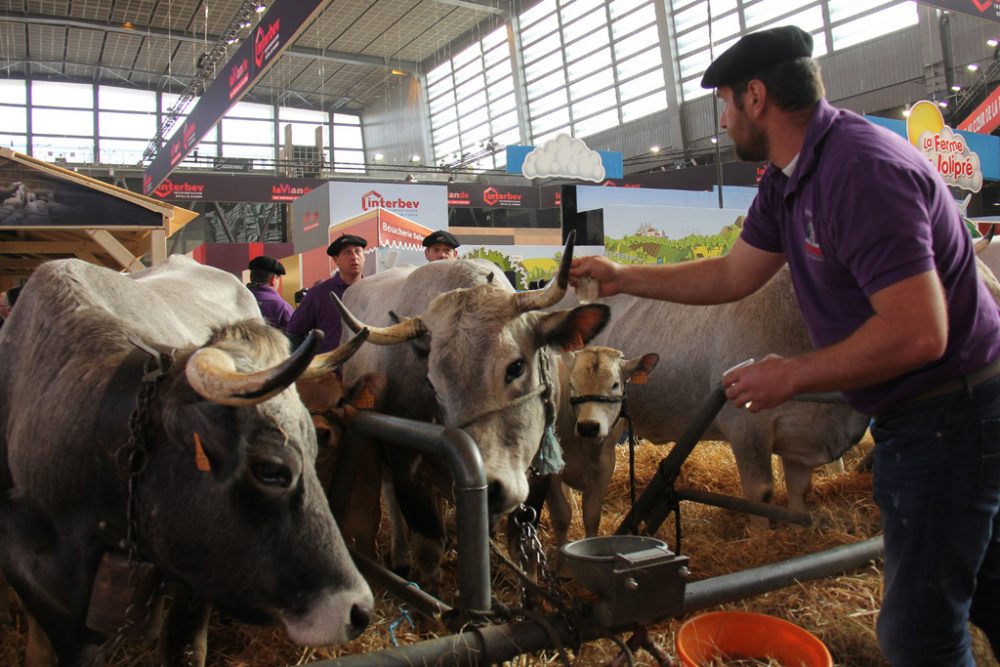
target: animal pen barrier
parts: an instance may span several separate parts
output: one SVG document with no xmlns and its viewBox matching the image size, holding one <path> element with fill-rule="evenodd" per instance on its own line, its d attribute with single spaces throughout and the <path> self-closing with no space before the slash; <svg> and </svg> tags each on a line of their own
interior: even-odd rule
<svg viewBox="0 0 1000 667">
<path fill-rule="evenodd" d="M 373 413 L 363 413 L 354 421 L 345 442 L 338 475 L 345 483 L 352 478 L 354 465 L 363 442 L 359 435 L 414 449 L 445 461 L 454 479 L 457 532 L 458 594 L 455 608 L 418 589 L 372 560 L 354 552 L 356 564 L 370 582 L 379 585 L 421 614 L 444 622 L 455 634 L 379 651 L 311 663 L 321 667 L 409 667 L 413 665 L 467 666 L 492 665 L 527 653 L 578 646 L 585 642 L 633 631 L 633 639 L 645 637 L 645 625 L 806 581 L 836 575 L 862 566 L 882 555 L 882 537 L 875 538 L 747 570 L 686 583 L 686 558 L 676 557 L 642 564 L 620 555 L 615 560 L 611 589 L 597 601 L 577 604 L 572 613 L 537 614 L 522 621 L 488 624 L 492 611 L 486 480 L 481 457 L 472 439 L 462 430 Z M 698 415 L 659 466 L 658 471 L 615 533 L 653 534 L 681 500 L 692 500 L 802 524 L 802 514 L 726 496 L 674 490 L 673 485 L 681 466 L 726 400 L 722 386 L 712 391 Z M 800 400 L 827 401 L 827 396 L 802 396 Z M 637 602 L 636 589 L 641 589 L 646 602 Z M 344 503 L 344 498 L 333 498 L 334 503 Z"/>
</svg>

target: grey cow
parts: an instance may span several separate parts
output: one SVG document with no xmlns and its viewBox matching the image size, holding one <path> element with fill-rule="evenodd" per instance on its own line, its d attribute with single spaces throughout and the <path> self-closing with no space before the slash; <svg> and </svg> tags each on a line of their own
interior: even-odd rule
<svg viewBox="0 0 1000 667">
<path fill-rule="evenodd" d="M 85 663 L 105 638 L 85 627 L 91 588 L 102 553 L 126 535 L 123 525 L 130 494 L 119 448 L 128 440 L 127 416 L 140 385 L 147 354 L 136 350 L 133 339 L 174 357 L 146 411 L 145 464 L 134 493 L 137 554 L 184 591 L 248 622 L 282 623 L 294 642 L 311 645 L 338 643 L 354 637 L 366 626 L 373 606 L 372 594 L 348 555 L 315 475 L 316 437 L 309 414 L 290 385 L 298 375 L 328 372 L 344 359 L 342 350 L 314 359 L 315 336 L 290 356 L 285 336 L 264 324 L 252 296 L 234 276 L 180 257 L 131 277 L 73 259 L 44 263 L 29 280 L 13 315 L 0 332 L 0 488 L 0 564 L 3 574 L 45 632 L 61 666 Z M 205 616 L 167 627 L 167 634 L 197 635 Z M 181 661 L 184 648 L 168 649 L 167 660 Z M 205 660 L 202 654 L 183 658 L 193 664 Z M 105 394 L 113 379 L 119 391 Z"/>
<path fill-rule="evenodd" d="M 353 329 L 364 325 L 371 331 L 368 343 L 344 366 L 344 381 L 349 384 L 366 372 L 384 372 L 389 380 L 381 401 L 385 413 L 463 428 L 480 447 L 487 479 L 489 509 L 495 521 L 527 498 L 527 472 L 538 450 L 549 416 L 554 414 L 558 391 L 551 350 L 578 348 L 598 333 L 608 319 L 608 306 L 596 304 L 548 312 L 540 311 L 560 300 L 565 293 L 572 246 L 568 244 L 560 277 L 541 290 L 516 293 L 495 264 L 482 260 L 457 260 L 391 270 L 356 283 L 345 292 L 346 319 Z M 421 585 L 434 587 L 444 544 L 444 528 L 429 485 L 433 484 L 447 496 L 451 478 L 431 462 L 404 450 L 392 448 L 387 459 L 392 478 L 389 505 L 397 507 L 405 519 Z M 402 529 L 394 512 L 392 566 L 399 570 L 409 565 Z"/>
</svg>

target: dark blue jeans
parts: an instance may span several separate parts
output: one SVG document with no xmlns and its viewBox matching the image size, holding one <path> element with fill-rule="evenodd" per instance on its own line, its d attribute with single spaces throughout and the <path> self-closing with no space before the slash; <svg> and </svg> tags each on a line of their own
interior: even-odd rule
<svg viewBox="0 0 1000 667">
<path fill-rule="evenodd" d="M 994 378 L 967 391 L 913 403 L 878 417 L 871 428 L 876 444 L 874 455 L 874 498 L 880 509 L 885 543 L 883 604 L 876 628 L 882 652 L 895 667 L 925 666 L 974 667 L 968 624 L 970 620 L 988 635 L 994 654 L 1000 657 L 1000 455 L 1000 378 Z"/>
</svg>

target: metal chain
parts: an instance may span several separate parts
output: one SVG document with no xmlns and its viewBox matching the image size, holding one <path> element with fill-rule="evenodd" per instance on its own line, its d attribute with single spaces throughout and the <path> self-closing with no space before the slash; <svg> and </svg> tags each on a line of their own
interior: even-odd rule
<svg viewBox="0 0 1000 667">
<path fill-rule="evenodd" d="M 145 437 L 152 405 L 155 399 L 159 383 L 169 369 L 173 361 L 172 354 L 162 353 L 133 338 L 132 343 L 150 356 L 143 363 L 142 385 L 138 394 L 135 407 L 128 418 L 129 436 L 127 442 L 117 451 L 115 459 L 120 463 L 124 455 L 127 478 L 126 525 L 125 547 L 129 571 L 129 590 L 135 591 L 138 583 L 139 561 L 138 536 L 138 512 L 137 505 L 138 485 L 148 462 L 148 451 Z M 157 600 L 162 593 L 165 585 L 165 580 L 152 590 L 143 604 L 144 610 L 141 622 L 136 617 L 136 601 L 132 600 L 126 608 L 124 621 L 110 641 L 94 655 L 88 664 L 97 665 L 102 656 L 112 658 L 124 643 L 130 633 L 138 626 L 148 623 Z"/>
</svg>

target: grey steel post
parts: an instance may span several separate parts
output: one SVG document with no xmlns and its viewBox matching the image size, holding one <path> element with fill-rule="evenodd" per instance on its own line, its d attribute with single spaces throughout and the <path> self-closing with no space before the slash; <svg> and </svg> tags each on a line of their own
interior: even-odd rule
<svg viewBox="0 0 1000 667">
<path fill-rule="evenodd" d="M 489 528 L 486 479 L 481 455 L 475 442 L 463 430 L 365 411 L 353 421 L 351 428 L 362 434 L 416 450 L 438 458 L 447 465 L 453 477 L 456 508 L 459 594 L 458 605 L 465 610 L 487 612 L 491 609 L 491 590 L 488 535 Z"/>
</svg>

